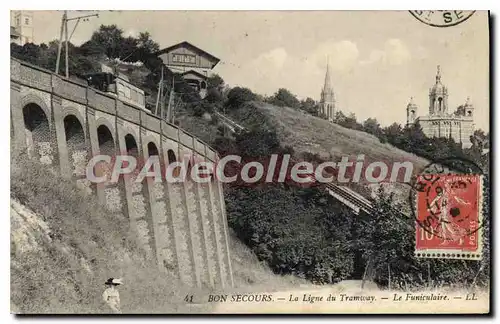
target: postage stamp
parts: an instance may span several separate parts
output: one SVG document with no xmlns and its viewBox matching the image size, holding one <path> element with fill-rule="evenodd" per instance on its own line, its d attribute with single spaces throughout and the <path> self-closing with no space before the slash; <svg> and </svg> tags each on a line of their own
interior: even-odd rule
<svg viewBox="0 0 500 324">
<path fill-rule="evenodd" d="M 479 260 L 482 256 L 482 177 L 478 175 L 431 174 L 418 175 L 417 184 L 418 184 L 416 206 L 417 211 L 416 230 L 416 246 L 415 253 L 416 257 L 433 258 L 450 258 Z"/>
</svg>

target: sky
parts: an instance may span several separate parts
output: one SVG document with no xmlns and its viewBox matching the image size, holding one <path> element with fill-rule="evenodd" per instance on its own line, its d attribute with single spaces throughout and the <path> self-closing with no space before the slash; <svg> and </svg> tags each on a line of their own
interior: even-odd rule
<svg viewBox="0 0 500 324">
<path fill-rule="evenodd" d="M 449 113 L 468 98 L 475 107 L 475 127 L 489 131 L 489 33 L 487 12 L 478 11 L 466 21 L 458 25 L 445 28 L 431 27 L 417 20 L 407 11 L 161 11 L 100 11 L 98 17 L 79 24 L 71 40 L 75 45 L 86 41 L 101 24 L 116 24 L 129 36 L 147 30 L 162 48 L 185 40 L 222 59 L 214 69 L 230 86 L 245 86 L 260 94 L 271 95 L 280 87 L 287 88 L 300 98 L 310 97 L 319 100 L 328 58 L 338 108 L 346 114 L 355 113 L 359 122 L 373 116 L 384 126 L 396 122 L 404 124 L 406 120 L 406 106 L 412 96 L 418 107 L 418 115 L 428 114 L 428 90 L 435 82 L 436 66 L 441 65 L 442 83 L 449 88 Z M 52 11 L 34 11 L 35 43 L 47 42 L 58 37 L 62 12 Z M 69 17 L 90 13 L 86 12 L 69 12 Z"/>
</svg>

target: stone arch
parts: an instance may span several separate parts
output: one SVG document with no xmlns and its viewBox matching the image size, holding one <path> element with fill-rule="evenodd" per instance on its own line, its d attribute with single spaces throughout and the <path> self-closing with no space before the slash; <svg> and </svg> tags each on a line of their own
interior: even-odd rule
<svg viewBox="0 0 500 324">
<path fill-rule="evenodd" d="M 147 159 L 154 156 L 155 157 L 159 160 L 161 166 L 162 160 L 160 156 L 160 151 L 158 147 L 155 142 L 156 141 L 150 141 L 147 143 L 146 150 L 146 159 Z M 152 170 L 154 169 L 149 169 Z"/>
<path fill-rule="evenodd" d="M 170 164 L 177 161 L 177 158 L 175 153 L 174 150 L 170 149 L 168 149 L 167 153 L 168 163 Z"/>
<path fill-rule="evenodd" d="M 97 126 L 97 135 L 99 150 L 99 155 L 106 155 L 114 159 L 116 154 L 116 150 L 114 138 L 109 126 L 105 122 Z M 111 173 L 112 160 L 111 163 L 102 162 L 98 163 L 95 167 L 95 172 L 97 176 L 108 176 L 108 180 Z"/>
<path fill-rule="evenodd" d="M 167 152 L 167 163 L 166 167 L 175 162 L 177 162 L 177 157 L 173 149 L 168 149 Z M 179 166 L 174 168 L 172 172 L 173 176 L 175 177 L 179 176 L 180 172 L 180 168 Z"/>
<path fill-rule="evenodd" d="M 20 103 L 23 108 L 30 104 L 35 104 L 41 109 L 42 109 L 46 116 L 50 126 L 52 126 L 51 113 L 51 111 L 47 104 L 41 97 L 34 94 L 29 93 L 21 98 Z"/>
<path fill-rule="evenodd" d="M 67 147 L 69 160 L 72 170 L 77 174 L 83 174 L 85 169 L 85 165 L 87 161 L 87 148 L 85 138 L 85 134 L 84 127 L 78 117 L 72 114 L 69 114 L 64 117 L 63 122 L 64 126 L 66 143 Z"/>
<path fill-rule="evenodd" d="M 83 125 L 78 117 L 72 114 L 69 114 L 64 117 L 63 122 L 65 131 L 66 141 L 69 145 L 70 143 L 75 145 L 77 144 L 81 145 L 85 143 L 85 133 Z"/>
<path fill-rule="evenodd" d="M 138 159 L 139 156 L 139 147 L 137 142 L 135 138 L 131 133 L 127 133 L 124 138 L 125 142 L 126 153 L 129 155 L 131 155 Z"/>
<path fill-rule="evenodd" d="M 161 156 L 161 146 L 159 140 L 157 140 L 154 136 L 150 135 L 147 135 L 142 137 L 142 141 L 143 143 L 147 143 L 146 146 L 146 156 L 151 156 L 150 152 L 150 148 L 158 150 L 156 155 L 160 156 L 160 160 L 163 160 Z M 153 147 L 154 144 L 154 148 Z"/>
<path fill-rule="evenodd" d="M 115 155 L 115 143 L 113 135 L 110 129 L 106 124 L 102 123 L 97 128 L 97 132 L 98 142 L 100 153 L 101 154 L 113 156 Z"/>
<path fill-rule="evenodd" d="M 67 106 L 63 108 L 63 118 L 64 120 L 67 116 L 71 115 L 78 120 L 78 121 L 82 127 L 84 134 L 88 133 L 87 132 L 85 125 L 86 127 L 86 120 L 84 117 L 77 108 Z"/>
<path fill-rule="evenodd" d="M 28 151 L 37 156 L 40 157 L 40 161 L 47 164 L 52 164 L 53 160 L 53 142 L 51 137 L 50 122 L 49 123 L 50 118 L 46 111 L 39 105 L 37 103 L 29 102 L 23 108 L 23 115 Z"/>
<path fill-rule="evenodd" d="M 147 145 L 147 155 L 148 157 L 153 156 L 159 156 L 159 151 L 158 147 L 154 141 L 149 141 Z"/>
</svg>

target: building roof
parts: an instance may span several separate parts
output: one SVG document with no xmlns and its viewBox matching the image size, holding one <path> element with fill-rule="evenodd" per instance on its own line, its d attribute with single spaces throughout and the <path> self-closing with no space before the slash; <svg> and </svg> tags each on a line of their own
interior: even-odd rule
<svg viewBox="0 0 500 324">
<path fill-rule="evenodd" d="M 205 56 L 209 59 L 214 62 L 212 66 L 212 68 L 216 66 L 220 60 L 220 59 L 207 52 L 192 44 L 186 41 L 184 41 L 179 43 L 160 50 L 155 54 L 158 56 L 162 54 L 167 53 L 177 48 L 182 47 L 189 48 L 200 53 Z"/>
<path fill-rule="evenodd" d="M 205 80 L 207 79 L 207 76 L 194 70 L 190 70 L 188 71 L 187 71 L 181 74 L 183 76 L 187 75 L 188 74 L 194 74 Z"/>
<path fill-rule="evenodd" d="M 326 92 L 333 92 L 333 88 L 331 82 L 330 70 L 329 66 L 329 62 L 327 60 L 327 66 L 326 71 L 324 84 L 323 91 Z"/>
<path fill-rule="evenodd" d="M 440 67 L 438 64 L 437 68 L 436 81 L 435 85 L 431 88 L 431 92 L 439 94 L 447 92 L 447 88 L 441 83 L 441 74 Z"/>
<path fill-rule="evenodd" d="M 413 97 L 411 97 L 409 102 L 407 106 L 407 108 L 417 108 L 417 106 L 414 102 L 414 101 Z"/>
</svg>

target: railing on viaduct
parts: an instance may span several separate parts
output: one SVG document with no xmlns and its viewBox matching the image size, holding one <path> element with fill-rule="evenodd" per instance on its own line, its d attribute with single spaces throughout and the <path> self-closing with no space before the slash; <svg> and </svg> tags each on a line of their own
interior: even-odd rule
<svg viewBox="0 0 500 324">
<path fill-rule="evenodd" d="M 101 154 L 113 155 L 122 154 L 134 155 L 140 161 L 156 154 L 163 166 L 190 155 L 199 160 L 216 162 L 217 154 L 211 147 L 176 126 L 162 120 L 139 107 L 123 102 L 112 95 L 97 90 L 77 81 L 65 78 L 43 69 L 15 59 L 11 59 L 11 135 L 16 147 L 28 149 L 29 156 L 60 170 L 63 175 L 74 178 L 80 187 L 97 196 L 102 205 L 124 226 L 129 226 L 137 234 L 138 240 L 148 256 L 155 258 L 160 268 L 177 274 L 184 283 L 194 286 L 224 287 L 233 285 L 229 248 L 226 214 L 222 185 L 218 182 L 201 183 L 190 181 L 181 183 L 155 182 L 150 177 L 137 184 L 133 176 L 124 176 L 115 184 L 92 184 L 85 177 L 86 166 L 91 157 Z"/>
</svg>

